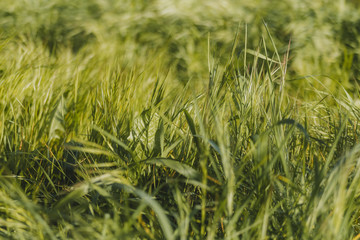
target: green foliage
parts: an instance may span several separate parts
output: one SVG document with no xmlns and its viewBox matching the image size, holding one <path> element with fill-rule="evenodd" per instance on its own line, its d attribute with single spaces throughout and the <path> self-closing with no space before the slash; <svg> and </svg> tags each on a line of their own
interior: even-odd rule
<svg viewBox="0 0 360 240">
<path fill-rule="evenodd" d="M 2 0 L 0 6 L 0 238 L 9 239 L 143 239 L 358 239 L 360 235 L 360 218 L 359 124 L 360 112 L 358 88 L 359 70 L 359 13 L 357 1 L 309 1 L 287 0 L 262 1 L 168 0 L 145 1 L 51 0 L 18 1 Z"/>
</svg>

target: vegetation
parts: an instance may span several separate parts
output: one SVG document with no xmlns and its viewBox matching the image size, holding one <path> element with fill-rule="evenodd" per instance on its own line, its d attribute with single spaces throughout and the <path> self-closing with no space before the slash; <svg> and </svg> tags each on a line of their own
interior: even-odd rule
<svg viewBox="0 0 360 240">
<path fill-rule="evenodd" d="M 298 0 L 251 1 L 155 0 L 150 1 L 72 0 L 1 0 L 0 8 L 0 238 L 7 239 L 351 239 L 360 239 L 360 147 L 358 143 L 360 111 L 358 84 L 359 75 L 360 13 L 358 1 Z"/>
</svg>

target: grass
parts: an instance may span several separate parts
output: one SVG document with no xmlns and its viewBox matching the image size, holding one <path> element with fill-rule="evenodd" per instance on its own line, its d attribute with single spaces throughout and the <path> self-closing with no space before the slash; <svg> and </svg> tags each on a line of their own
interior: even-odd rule
<svg viewBox="0 0 360 240">
<path fill-rule="evenodd" d="M 256 1 L 249 3 L 233 1 L 123 1 L 116 3 L 109 1 L 4 1 L 0 5 L 0 238 L 7 239 L 350 239 L 360 239 L 359 167 L 360 146 L 358 142 L 360 110 L 358 88 L 359 13 L 356 1 L 337 1 L 336 5 L 324 1 Z"/>
</svg>

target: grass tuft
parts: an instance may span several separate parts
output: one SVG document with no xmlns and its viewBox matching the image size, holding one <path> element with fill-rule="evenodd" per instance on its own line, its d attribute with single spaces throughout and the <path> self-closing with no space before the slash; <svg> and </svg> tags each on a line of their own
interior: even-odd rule
<svg viewBox="0 0 360 240">
<path fill-rule="evenodd" d="M 358 81 L 359 77 L 359 12 L 355 1 L 340 1 L 336 6 L 325 0 L 317 1 L 276 0 L 269 2 L 221 1 L 134 1 L 88 0 L 17 1 L 1 0 L 0 8 L 0 238 L 7 239 L 310 239 L 359 239 L 360 221 L 359 118 L 360 114 Z"/>
</svg>

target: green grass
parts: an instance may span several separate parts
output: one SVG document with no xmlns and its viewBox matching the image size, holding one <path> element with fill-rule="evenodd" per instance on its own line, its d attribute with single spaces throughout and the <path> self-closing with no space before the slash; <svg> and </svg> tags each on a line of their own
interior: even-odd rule
<svg viewBox="0 0 360 240">
<path fill-rule="evenodd" d="M 360 146 L 358 142 L 360 111 L 358 87 L 359 72 L 360 12 L 356 1 L 286 1 L 161 1 L 69 1 L 14 1 L 2 0 L 0 7 L 0 238 L 7 239 L 351 239 L 359 239 L 360 229 Z"/>
</svg>

